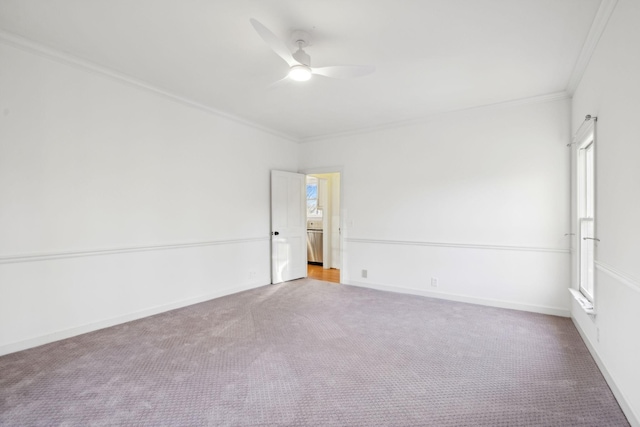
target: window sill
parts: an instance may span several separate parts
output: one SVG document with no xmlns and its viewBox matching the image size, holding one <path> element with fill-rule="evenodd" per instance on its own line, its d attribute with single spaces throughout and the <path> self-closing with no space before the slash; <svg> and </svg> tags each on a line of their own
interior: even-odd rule
<svg viewBox="0 0 640 427">
<path fill-rule="evenodd" d="M 595 316 L 596 314 L 593 304 L 581 293 L 575 289 L 569 288 L 569 290 L 574 299 L 579 303 L 584 312 L 591 316 Z"/>
</svg>

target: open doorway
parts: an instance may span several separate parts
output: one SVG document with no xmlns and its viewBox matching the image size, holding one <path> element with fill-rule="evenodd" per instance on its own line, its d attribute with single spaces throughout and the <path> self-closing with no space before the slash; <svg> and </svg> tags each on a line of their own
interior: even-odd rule
<svg viewBox="0 0 640 427">
<path fill-rule="evenodd" d="M 308 263 L 307 277 L 340 284 L 341 252 L 341 220 L 340 216 L 341 206 L 341 177 L 339 172 L 319 173 L 307 174 L 306 179 L 307 211 L 307 255 Z"/>
</svg>

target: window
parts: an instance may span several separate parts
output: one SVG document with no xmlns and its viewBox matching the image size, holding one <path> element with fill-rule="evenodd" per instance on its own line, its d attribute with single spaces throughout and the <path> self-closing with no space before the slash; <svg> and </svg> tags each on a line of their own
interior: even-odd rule
<svg viewBox="0 0 640 427">
<path fill-rule="evenodd" d="M 579 141 L 577 156 L 577 209 L 578 213 L 579 281 L 580 292 L 593 302 L 594 297 L 594 267 L 596 243 L 595 232 L 595 141 L 592 123 L 585 135 Z"/>
<path fill-rule="evenodd" d="M 307 203 L 307 216 L 319 216 L 318 207 L 318 182 L 317 178 L 311 177 L 307 177 L 306 191 Z"/>
</svg>

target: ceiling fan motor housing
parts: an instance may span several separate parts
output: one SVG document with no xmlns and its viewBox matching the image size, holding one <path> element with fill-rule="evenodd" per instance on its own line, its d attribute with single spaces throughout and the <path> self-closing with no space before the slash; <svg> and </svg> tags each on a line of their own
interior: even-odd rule
<svg viewBox="0 0 640 427">
<path fill-rule="evenodd" d="M 295 52 L 293 53 L 293 57 L 298 63 L 308 66 L 306 67 L 310 67 L 310 56 L 301 48 L 300 48 Z"/>
<path fill-rule="evenodd" d="M 294 30 L 291 35 L 290 42 L 299 49 L 293 53 L 293 58 L 299 63 L 310 67 L 310 57 L 303 49 L 306 47 L 311 45 L 311 38 L 310 34 L 306 31 L 300 30 Z"/>
</svg>

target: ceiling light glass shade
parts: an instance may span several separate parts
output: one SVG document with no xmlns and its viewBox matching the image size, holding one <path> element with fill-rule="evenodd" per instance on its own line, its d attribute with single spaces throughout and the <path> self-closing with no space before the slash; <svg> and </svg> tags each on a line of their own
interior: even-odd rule
<svg viewBox="0 0 640 427">
<path fill-rule="evenodd" d="M 310 79 L 312 75 L 310 68 L 304 65 L 296 65 L 291 67 L 290 71 L 288 75 L 292 80 L 299 81 L 306 81 Z"/>
</svg>

